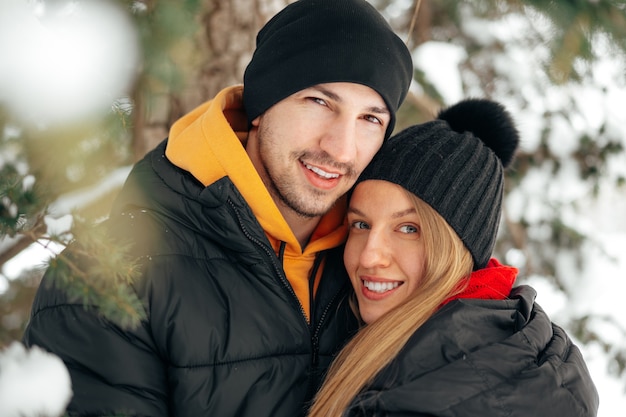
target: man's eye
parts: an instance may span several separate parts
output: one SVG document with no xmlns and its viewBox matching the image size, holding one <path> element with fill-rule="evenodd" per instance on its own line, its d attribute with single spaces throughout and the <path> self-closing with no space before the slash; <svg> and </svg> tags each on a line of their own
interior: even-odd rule
<svg viewBox="0 0 626 417">
<path fill-rule="evenodd" d="M 325 106 L 327 106 L 327 104 L 325 100 L 317 97 L 309 97 L 309 99 L 317 103 L 318 104 Z"/>
<path fill-rule="evenodd" d="M 400 227 L 400 231 L 403 233 L 411 234 L 414 233 L 419 233 L 419 228 L 413 225 L 404 225 Z"/>
<path fill-rule="evenodd" d="M 383 122 L 377 117 L 370 115 L 369 115 L 365 117 L 365 119 L 373 123 L 380 124 L 382 125 Z"/>
</svg>

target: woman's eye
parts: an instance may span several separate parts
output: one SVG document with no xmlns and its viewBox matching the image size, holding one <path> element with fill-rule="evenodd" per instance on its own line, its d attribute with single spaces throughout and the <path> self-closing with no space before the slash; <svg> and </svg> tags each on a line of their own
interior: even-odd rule
<svg viewBox="0 0 626 417">
<path fill-rule="evenodd" d="M 411 234 L 412 233 L 419 233 L 419 229 L 417 226 L 411 225 L 404 225 L 400 227 L 400 231 L 403 233 Z"/>
<path fill-rule="evenodd" d="M 367 224 L 365 222 L 361 221 L 355 221 L 351 223 L 351 227 L 355 229 L 367 229 L 369 228 Z"/>
</svg>

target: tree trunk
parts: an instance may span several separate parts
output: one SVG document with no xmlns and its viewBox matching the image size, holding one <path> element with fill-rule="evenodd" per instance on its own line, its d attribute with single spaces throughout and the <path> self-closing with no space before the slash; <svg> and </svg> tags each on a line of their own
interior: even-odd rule
<svg viewBox="0 0 626 417">
<path fill-rule="evenodd" d="M 242 83 L 244 70 L 251 57 L 254 50 L 257 32 L 267 21 L 290 1 L 286 0 L 204 0 L 198 18 L 200 30 L 194 42 L 193 61 L 195 67 L 188 70 L 184 89 L 180 91 L 168 91 L 159 99 L 148 101 L 142 93 L 136 94 L 133 139 L 133 153 L 136 161 L 166 137 L 173 122 L 203 102 L 211 98 L 225 86 Z"/>
</svg>

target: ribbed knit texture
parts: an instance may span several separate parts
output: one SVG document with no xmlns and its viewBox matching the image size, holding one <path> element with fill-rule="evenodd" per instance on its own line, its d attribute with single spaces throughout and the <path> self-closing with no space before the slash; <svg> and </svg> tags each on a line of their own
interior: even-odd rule
<svg viewBox="0 0 626 417">
<path fill-rule="evenodd" d="M 376 9 L 365 0 L 300 0 L 291 4 L 276 15 L 262 28 L 257 37 L 257 45 L 252 59 L 245 71 L 243 99 L 249 122 L 283 99 L 296 92 L 317 84 L 335 82 L 351 82 L 368 86 L 378 92 L 387 104 L 392 116 L 386 137 L 390 136 L 395 124 L 395 113 L 407 94 L 413 71 L 411 55 L 406 46 Z"/>
<path fill-rule="evenodd" d="M 502 164 L 494 152 L 470 132 L 460 133 L 453 131 L 447 122 L 441 119 L 410 127 L 389 139 L 360 177 L 358 182 L 370 179 L 384 180 L 400 185 L 420 198 L 440 214 L 455 231 L 472 254 L 475 270 L 486 266 L 494 247 L 500 219 L 504 177 Z"/>
</svg>

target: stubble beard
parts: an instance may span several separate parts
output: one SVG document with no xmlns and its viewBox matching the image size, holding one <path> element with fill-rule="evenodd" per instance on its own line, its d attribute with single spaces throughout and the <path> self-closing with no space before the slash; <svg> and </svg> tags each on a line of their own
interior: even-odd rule
<svg viewBox="0 0 626 417">
<path fill-rule="evenodd" d="M 301 187 L 295 181 L 290 172 L 279 172 L 269 161 L 270 152 L 264 152 L 265 142 L 260 137 L 260 157 L 265 168 L 266 173 L 264 182 L 270 194 L 277 203 L 282 205 L 300 217 L 306 219 L 310 219 L 322 216 L 330 211 L 338 199 L 343 195 L 332 191 L 323 191 L 307 185 Z M 319 153 L 304 152 L 292 152 L 289 156 L 289 160 L 298 165 L 301 160 L 314 161 L 322 165 L 335 167 L 344 172 L 344 180 L 356 179 L 354 168 L 335 163 L 325 152 Z"/>
<path fill-rule="evenodd" d="M 331 210 L 336 201 L 340 196 L 336 196 L 329 200 L 329 194 L 311 187 L 299 187 L 294 181 L 289 174 L 272 172 L 269 168 L 267 171 L 268 183 L 266 185 L 271 195 L 285 207 L 304 219 L 309 219 L 322 216 Z M 294 161 L 300 161 L 296 155 L 291 155 Z"/>
</svg>

